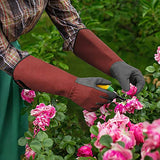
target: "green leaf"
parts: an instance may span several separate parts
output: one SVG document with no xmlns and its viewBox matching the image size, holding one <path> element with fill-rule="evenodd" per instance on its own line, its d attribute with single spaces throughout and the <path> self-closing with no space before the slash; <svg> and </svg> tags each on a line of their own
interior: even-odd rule
<svg viewBox="0 0 160 160">
<path fill-rule="evenodd" d="M 21 146 L 25 146 L 27 142 L 26 138 L 24 137 L 22 137 L 18 139 L 18 145 Z"/>
<path fill-rule="evenodd" d="M 69 135 L 68 135 L 64 137 L 63 141 L 68 142 L 72 140 L 72 137 Z"/>
<path fill-rule="evenodd" d="M 46 138 L 48 139 L 44 139 L 43 143 L 44 147 L 52 147 L 53 143 L 53 140 L 50 138 Z"/>
<path fill-rule="evenodd" d="M 146 66 L 146 71 L 150 72 L 148 73 L 153 73 L 155 70 L 156 69 L 152 66 L 148 66 L 147 68 Z"/>
<path fill-rule="evenodd" d="M 60 112 L 56 112 L 56 116 L 55 119 L 57 119 L 59 121 L 63 122 L 65 118 L 65 117 L 64 113 Z"/>
<path fill-rule="evenodd" d="M 144 160 L 154 160 L 149 156 L 145 156 Z"/>
<path fill-rule="evenodd" d="M 50 125 L 51 129 L 53 126 L 53 128 L 58 126 L 58 121 L 56 119 L 52 119 L 54 120 L 51 120 Z"/>
<path fill-rule="evenodd" d="M 159 0 L 152 0 L 152 7 L 153 9 L 156 8 L 159 2 Z"/>
<path fill-rule="evenodd" d="M 160 101 L 158 101 L 157 104 L 157 108 L 160 108 Z"/>
<path fill-rule="evenodd" d="M 51 100 L 49 94 L 45 93 L 43 93 L 40 95 L 43 99 L 43 100 L 49 103 Z M 43 102 L 42 101 L 42 103 L 43 103 Z"/>
<path fill-rule="evenodd" d="M 38 140 L 42 142 L 43 140 L 48 138 L 48 136 L 45 132 L 42 131 L 38 132 L 38 133 L 36 137 L 38 138 Z"/>
<path fill-rule="evenodd" d="M 121 141 L 116 142 L 124 148 L 125 147 L 125 143 Z"/>
<path fill-rule="evenodd" d="M 65 112 L 67 110 L 67 106 L 63 103 L 60 103 L 56 104 L 55 108 L 56 106 L 56 111 L 63 112 Z"/>
<path fill-rule="evenodd" d="M 103 135 L 100 139 L 100 143 L 105 146 L 109 148 L 111 147 L 111 143 L 113 142 L 112 138 L 108 135 Z"/>
<path fill-rule="evenodd" d="M 64 159 L 65 160 L 71 160 L 69 159 L 73 156 L 69 154 L 65 156 Z"/>
<path fill-rule="evenodd" d="M 62 156 L 53 155 L 51 160 L 64 160 Z"/>
<path fill-rule="evenodd" d="M 69 154 L 73 155 L 75 152 L 75 147 L 71 145 L 67 145 L 66 150 Z"/>
<path fill-rule="evenodd" d="M 63 62 L 59 62 L 58 64 L 60 68 L 64 69 L 65 70 L 69 70 L 69 69 L 68 65 L 64 64 Z"/>
<path fill-rule="evenodd" d="M 24 136 L 27 137 L 32 138 L 33 136 L 31 132 L 29 131 L 28 131 L 24 133 Z"/>
<path fill-rule="evenodd" d="M 160 94 L 160 88 L 156 89 L 156 92 L 154 93 Z"/>
<path fill-rule="evenodd" d="M 38 154 L 38 160 L 46 160 L 46 156 L 44 155 Z"/>
<path fill-rule="evenodd" d="M 113 17 L 113 12 L 111 11 L 106 11 L 105 13 L 110 16 Z"/>
<path fill-rule="evenodd" d="M 40 152 L 42 146 L 40 142 L 37 140 L 33 140 L 30 144 L 31 149 L 35 152 Z"/>
<path fill-rule="evenodd" d="M 154 78 L 159 78 L 160 76 L 160 72 L 155 72 L 153 75 Z"/>
<path fill-rule="evenodd" d="M 90 133 L 91 133 L 96 136 L 98 136 L 98 127 L 95 125 L 94 125 L 90 127 Z"/>
</svg>

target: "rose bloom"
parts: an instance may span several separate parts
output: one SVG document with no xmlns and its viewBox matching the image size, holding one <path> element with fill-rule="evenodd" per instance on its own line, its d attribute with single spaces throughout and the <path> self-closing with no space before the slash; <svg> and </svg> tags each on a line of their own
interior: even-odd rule
<svg viewBox="0 0 160 160">
<path fill-rule="evenodd" d="M 136 96 L 133 96 L 132 99 L 127 99 L 126 103 L 125 108 L 128 113 L 130 113 L 134 114 L 134 111 L 135 109 L 140 110 L 144 107 L 143 106 L 139 101 Z"/>
<path fill-rule="evenodd" d="M 132 158 L 132 152 L 129 150 L 124 148 L 118 144 L 116 143 L 117 144 L 112 143 L 111 145 L 112 145 L 111 149 L 105 152 L 103 156 L 103 160 L 131 160 Z"/>
<path fill-rule="evenodd" d="M 80 157 L 93 157 L 93 152 L 92 154 L 91 146 L 86 145 L 84 146 L 83 146 L 78 149 L 77 156 Z"/>
<path fill-rule="evenodd" d="M 160 65 L 160 45 L 157 50 L 157 54 L 154 54 L 154 58 Z"/>
<path fill-rule="evenodd" d="M 125 143 L 125 147 L 128 148 L 132 148 L 134 147 L 136 143 L 134 135 L 132 131 L 128 131 L 128 129 L 127 125 L 130 121 L 129 122 L 129 118 L 124 115 L 123 115 L 118 112 L 117 112 L 114 118 L 108 120 L 108 122 L 104 122 L 102 125 L 99 121 L 97 125 L 98 129 L 98 134 L 97 139 L 94 144 L 96 148 L 100 149 L 101 150 L 105 147 L 100 143 L 100 139 L 103 135 L 107 135 L 111 136 L 112 139 L 114 143 L 118 141 L 123 141 Z"/>
<path fill-rule="evenodd" d="M 21 95 L 22 99 L 28 102 L 29 103 L 33 102 L 34 101 L 34 97 L 36 97 L 36 95 L 34 91 L 26 89 L 23 89 L 21 93 Z"/>
<path fill-rule="evenodd" d="M 88 112 L 87 110 L 83 110 L 83 114 L 86 122 L 89 127 L 92 127 L 90 126 L 94 125 L 94 121 L 98 118 L 97 117 L 95 112 Z"/>
<path fill-rule="evenodd" d="M 122 92 L 127 94 L 128 95 L 132 97 L 133 96 L 136 94 L 137 90 L 136 86 L 135 86 L 130 83 L 130 90 L 126 92 L 122 90 Z"/>
<path fill-rule="evenodd" d="M 145 140 L 141 150 L 141 160 L 144 160 L 145 156 L 150 155 L 151 155 L 151 151 L 156 149 L 156 147 L 153 140 L 151 138 L 147 138 L 149 139 Z M 156 160 L 158 160 L 157 158 Z"/>
<path fill-rule="evenodd" d="M 56 112 L 55 107 L 54 107 L 50 105 L 46 106 L 44 103 L 40 103 L 40 104 L 36 106 L 36 108 L 31 110 L 31 115 L 34 116 L 38 116 L 42 114 L 46 114 L 44 115 L 48 116 L 48 118 L 53 118 L 55 116 Z"/>
<path fill-rule="evenodd" d="M 25 156 L 27 160 L 31 159 L 30 158 L 31 156 L 33 160 L 35 157 L 35 152 L 30 148 L 28 144 L 26 144 L 26 145 L 25 149 L 26 147 L 25 152 Z"/>
<path fill-rule="evenodd" d="M 139 124 L 134 124 L 136 125 L 132 124 L 130 126 L 130 131 L 133 131 L 136 141 L 136 144 L 139 145 L 140 143 L 144 143 L 143 127 L 143 123 L 137 123 Z"/>
<path fill-rule="evenodd" d="M 121 114 L 126 113 L 125 103 L 123 102 L 119 103 L 118 102 L 114 110 L 115 113 L 119 112 Z"/>
<path fill-rule="evenodd" d="M 43 131 L 47 131 L 46 130 L 45 126 L 49 126 L 50 124 L 50 118 L 47 117 L 49 116 L 43 115 L 39 115 L 41 116 L 37 116 L 35 120 L 33 121 L 33 125 L 37 126 L 43 130 Z"/>
<path fill-rule="evenodd" d="M 160 119 L 156 120 L 155 120 L 151 123 L 153 124 L 145 123 L 144 122 L 144 126 L 145 126 L 143 131 L 147 134 L 148 138 L 152 139 L 154 143 L 154 145 L 156 148 L 160 147 Z"/>
<path fill-rule="evenodd" d="M 160 153 L 158 151 L 154 151 L 156 152 L 148 153 L 145 155 L 148 156 L 152 158 L 154 160 L 160 160 Z"/>
</svg>

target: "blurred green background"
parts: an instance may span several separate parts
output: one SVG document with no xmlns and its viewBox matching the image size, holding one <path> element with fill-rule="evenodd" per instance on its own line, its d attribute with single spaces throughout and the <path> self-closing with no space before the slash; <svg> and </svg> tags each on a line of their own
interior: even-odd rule
<svg viewBox="0 0 160 160">
<path fill-rule="evenodd" d="M 111 48 L 125 61 L 129 64 L 141 70 L 144 75 L 145 73 L 145 67 L 153 63 L 154 61 L 154 55 L 159 44 L 160 34 L 160 4 L 159 0 L 92 0 L 71 0 L 72 4 L 77 10 L 80 15 L 83 23 L 90 29 L 102 40 Z M 89 65 L 85 62 L 81 60 L 72 53 L 70 52 L 63 52 L 62 49 L 63 40 L 54 26 L 45 11 L 38 23 L 33 30 L 25 35 L 21 36 L 19 40 L 23 50 L 29 51 L 33 55 L 46 61 L 68 71 L 69 72 L 77 76 L 82 77 L 98 76 L 106 78 L 112 81 L 114 87 L 117 88 L 119 87 L 118 82 L 100 71 Z M 63 55 L 56 57 L 56 53 Z M 58 63 L 54 60 L 55 58 L 59 59 Z"/>
</svg>

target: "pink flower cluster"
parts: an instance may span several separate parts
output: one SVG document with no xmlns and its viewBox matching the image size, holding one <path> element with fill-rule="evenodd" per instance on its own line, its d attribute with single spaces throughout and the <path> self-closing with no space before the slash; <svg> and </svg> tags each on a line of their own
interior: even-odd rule
<svg viewBox="0 0 160 160">
<path fill-rule="evenodd" d="M 154 57 L 156 61 L 160 64 L 160 45 L 157 50 L 157 54 L 154 54 Z"/>
<path fill-rule="evenodd" d="M 160 119 L 154 121 L 152 122 L 154 123 L 150 124 L 146 122 L 145 121 L 143 125 L 144 127 L 143 131 L 147 134 L 147 138 L 144 142 L 143 147 L 142 145 L 141 155 L 142 159 L 140 160 L 144 160 L 145 156 L 149 156 L 152 157 L 153 160 L 160 160 L 160 153 L 157 151 L 155 150 L 160 149 Z"/>
<path fill-rule="evenodd" d="M 39 130 L 37 132 L 37 127 L 43 130 L 44 131 L 46 130 L 45 126 L 49 126 L 50 122 L 50 119 L 54 117 L 56 113 L 56 111 L 54 107 L 50 105 L 46 106 L 44 103 L 40 103 L 40 104 L 36 106 L 36 108 L 31 110 L 31 115 L 36 117 L 36 118 L 33 122 L 34 127 L 35 125 L 35 134 L 37 134 Z"/>
<path fill-rule="evenodd" d="M 102 125 L 99 121 L 97 125 L 98 129 L 98 136 L 95 136 L 97 139 L 94 144 L 96 148 L 100 149 L 101 150 L 106 147 L 104 146 L 100 143 L 100 138 L 104 135 L 108 135 L 112 137 L 113 143 L 120 141 L 124 142 L 125 146 L 125 149 L 132 149 L 135 145 L 143 142 L 144 141 L 143 132 L 143 128 L 142 124 L 137 124 L 135 125 L 130 122 L 129 118 L 124 115 L 117 112 L 114 118 L 108 120 L 108 122 L 104 122 Z M 111 152 L 110 150 L 107 155 Z"/>
<path fill-rule="evenodd" d="M 106 151 L 103 156 L 103 160 L 131 160 L 132 158 L 132 152 L 128 149 L 123 148 L 123 147 L 116 143 L 117 144 L 112 143 L 111 146 L 112 146 L 110 150 Z"/>
<path fill-rule="evenodd" d="M 36 97 L 36 95 L 34 91 L 26 89 L 23 89 L 21 93 L 21 95 L 22 99 L 28 102 L 29 103 L 33 102 L 34 101 L 34 97 Z"/>
<path fill-rule="evenodd" d="M 114 110 L 115 113 L 120 112 L 122 114 L 127 112 L 130 113 L 134 114 L 134 111 L 135 109 L 140 110 L 144 107 L 143 106 L 139 101 L 136 96 L 134 96 L 130 99 L 128 99 L 124 102 L 118 103 L 116 102 L 117 105 L 116 106 Z"/>
<path fill-rule="evenodd" d="M 35 157 L 35 152 L 30 148 L 28 144 L 26 144 L 26 145 L 25 149 L 26 147 L 25 152 L 25 156 L 27 160 L 31 159 L 30 158 L 31 156 L 33 160 Z"/>
</svg>

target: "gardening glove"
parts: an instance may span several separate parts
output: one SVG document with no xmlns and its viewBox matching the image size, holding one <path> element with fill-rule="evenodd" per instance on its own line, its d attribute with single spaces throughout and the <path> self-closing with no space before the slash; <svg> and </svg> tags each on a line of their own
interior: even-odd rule
<svg viewBox="0 0 160 160">
<path fill-rule="evenodd" d="M 82 29 L 78 32 L 73 49 L 73 52 L 79 57 L 88 63 L 92 65 L 107 74 L 117 79 L 119 82 L 123 90 L 128 91 L 129 89 L 129 83 L 131 83 L 137 86 L 137 93 L 139 93 L 142 89 L 144 85 L 144 79 L 140 71 L 133 67 L 127 64 L 113 51 L 94 34 L 94 33 L 87 29 Z"/>
<path fill-rule="evenodd" d="M 30 55 L 29 56 L 20 61 L 15 68 L 13 73 L 13 77 L 16 83 L 23 88 L 31 89 L 32 90 L 36 91 L 45 92 L 62 96 L 69 98 L 79 105 L 85 109 L 89 111 L 93 111 L 98 109 L 101 105 L 111 102 L 116 96 L 115 93 L 96 87 L 101 84 L 107 85 L 112 83 L 111 82 L 102 78 L 78 78 L 56 67 L 45 62 Z"/>
<path fill-rule="evenodd" d="M 144 87 L 145 81 L 143 76 L 139 70 L 133 67 L 122 61 L 118 62 L 117 62 L 112 65 L 110 69 L 110 72 L 112 76 L 113 77 L 118 80 L 121 86 L 124 91 L 129 91 L 130 87 L 130 83 L 131 83 L 137 87 L 137 91 L 136 94 L 138 94 L 142 89 Z"/>
</svg>

